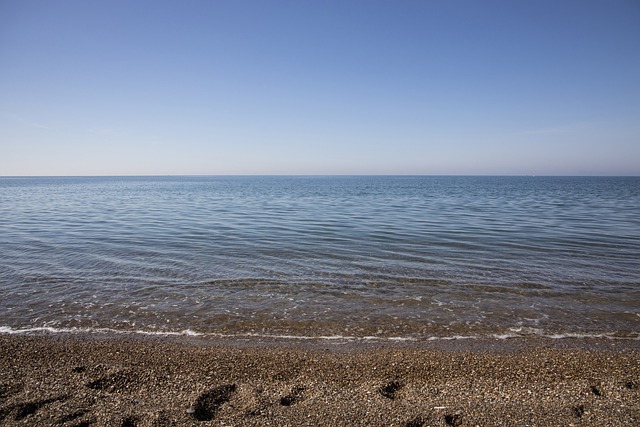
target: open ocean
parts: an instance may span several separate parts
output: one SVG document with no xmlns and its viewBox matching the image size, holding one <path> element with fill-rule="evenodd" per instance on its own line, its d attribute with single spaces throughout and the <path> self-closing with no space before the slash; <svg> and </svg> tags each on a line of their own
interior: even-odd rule
<svg viewBox="0 0 640 427">
<path fill-rule="evenodd" d="M 417 340 L 519 336 L 640 338 L 640 177 L 412 177 L 406 176 L 296 177 L 112 177 L 0 178 L 0 333 L 74 332 L 163 334 L 269 338 L 357 340 Z"/>
</svg>

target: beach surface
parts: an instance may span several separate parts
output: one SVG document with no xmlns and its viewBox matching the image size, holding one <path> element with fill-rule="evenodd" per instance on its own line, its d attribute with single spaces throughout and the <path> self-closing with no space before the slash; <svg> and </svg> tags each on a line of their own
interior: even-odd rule
<svg viewBox="0 0 640 427">
<path fill-rule="evenodd" d="M 564 340 L 528 340 L 524 343 L 509 340 L 425 346 L 397 345 L 363 345 L 203 342 L 160 339 L 102 338 L 75 336 L 22 336 L 0 335 L 0 426 L 224 426 L 303 426 L 307 425 L 434 426 L 640 426 L 640 351 L 637 345 L 613 340 L 582 340 L 575 346 Z"/>
</svg>

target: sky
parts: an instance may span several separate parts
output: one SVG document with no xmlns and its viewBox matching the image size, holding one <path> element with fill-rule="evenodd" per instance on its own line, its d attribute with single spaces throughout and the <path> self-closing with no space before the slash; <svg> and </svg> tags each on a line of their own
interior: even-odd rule
<svg viewBox="0 0 640 427">
<path fill-rule="evenodd" d="M 0 0 L 0 176 L 46 175 L 380 174 L 459 175 L 640 175 L 640 0 L 482 0 L 363 1 L 179 0 Z"/>
</svg>

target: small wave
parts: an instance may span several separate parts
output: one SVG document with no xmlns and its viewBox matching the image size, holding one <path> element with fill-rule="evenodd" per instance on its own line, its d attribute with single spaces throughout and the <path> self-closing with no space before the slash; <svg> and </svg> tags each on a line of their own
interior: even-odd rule
<svg viewBox="0 0 640 427">
<path fill-rule="evenodd" d="M 85 333 L 112 334 L 137 334 L 148 335 L 171 336 L 203 336 L 205 334 L 192 331 L 188 329 L 180 331 L 156 331 L 134 330 L 121 330 L 109 328 L 57 328 L 44 326 L 42 327 L 20 328 L 14 328 L 6 326 L 0 326 L 0 333 L 16 335 L 24 334 L 51 333 L 56 333 L 79 334 Z"/>
<path fill-rule="evenodd" d="M 551 339 L 601 339 L 624 340 L 640 340 L 640 333 L 622 335 L 615 333 L 578 333 L 574 332 L 552 333 L 536 328 L 510 328 L 509 332 L 466 335 L 433 336 L 423 337 L 408 336 L 404 337 L 400 336 L 385 337 L 381 336 L 316 335 L 267 334 L 247 332 L 243 333 L 231 333 L 199 332 L 188 329 L 177 331 L 128 330 L 108 328 L 59 328 L 47 326 L 19 328 L 15 328 L 8 326 L 0 326 L 0 334 L 19 335 L 56 334 L 94 334 L 164 336 L 239 339 L 248 339 L 310 341 L 357 342 L 410 342 L 496 339 L 501 340 L 523 338 L 534 336 Z"/>
<path fill-rule="evenodd" d="M 21 335 L 26 335 L 43 333 L 82 334 L 105 334 L 134 335 L 169 336 L 205 337 L 218 338 L 251 338 L 281 340 L 316 340 L 339 341 L 417 341 L 417 339 L 412 337 L 388 337 L 366 336 L 325 335 L 317 336 L 273 334 L 245 333 L 228 334 L 222 333 L 208 333 L 196 332 L 189 329 L 178 331 L 156 331 L 134 330 L 121 330 L 109 328 L 57 328 L 45 326 L 41 327 L 19 328 L 14 328 L 7 326 L 0 326 L 0 334 Z"/>
<path fill-rule="evenodd" d="M 558 333 L 560 332 L 548 332 L 538 328 L 525 327 L 509 328 L 510 333 L 504 334 L 506 338 L 517 337 L 538 336 L 553 339 L 573 339 L 594 338 L 617 339 L 623 339 L 640 340 L 640 333 L 638 332 L 630 334 L 622 335 L 619 333 L 603 333 L 567 332 Z"/>
</svg>

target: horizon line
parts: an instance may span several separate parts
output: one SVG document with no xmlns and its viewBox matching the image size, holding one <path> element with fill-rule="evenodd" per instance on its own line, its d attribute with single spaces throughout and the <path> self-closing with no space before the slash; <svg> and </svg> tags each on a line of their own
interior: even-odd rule
<svg viewBox="0 0 640 427">
<path fill-rule="evenodd" d="M 295 173 L 293 174 L 110 174 L 86 175 L 0 175 L 0 178 L 103 178 L 152 177 L 604 177 L 640 177 L 640 174 L 634 175 L 580 174 L 356 174 L 320 174 L 305 174 Z"/>
</svg>

